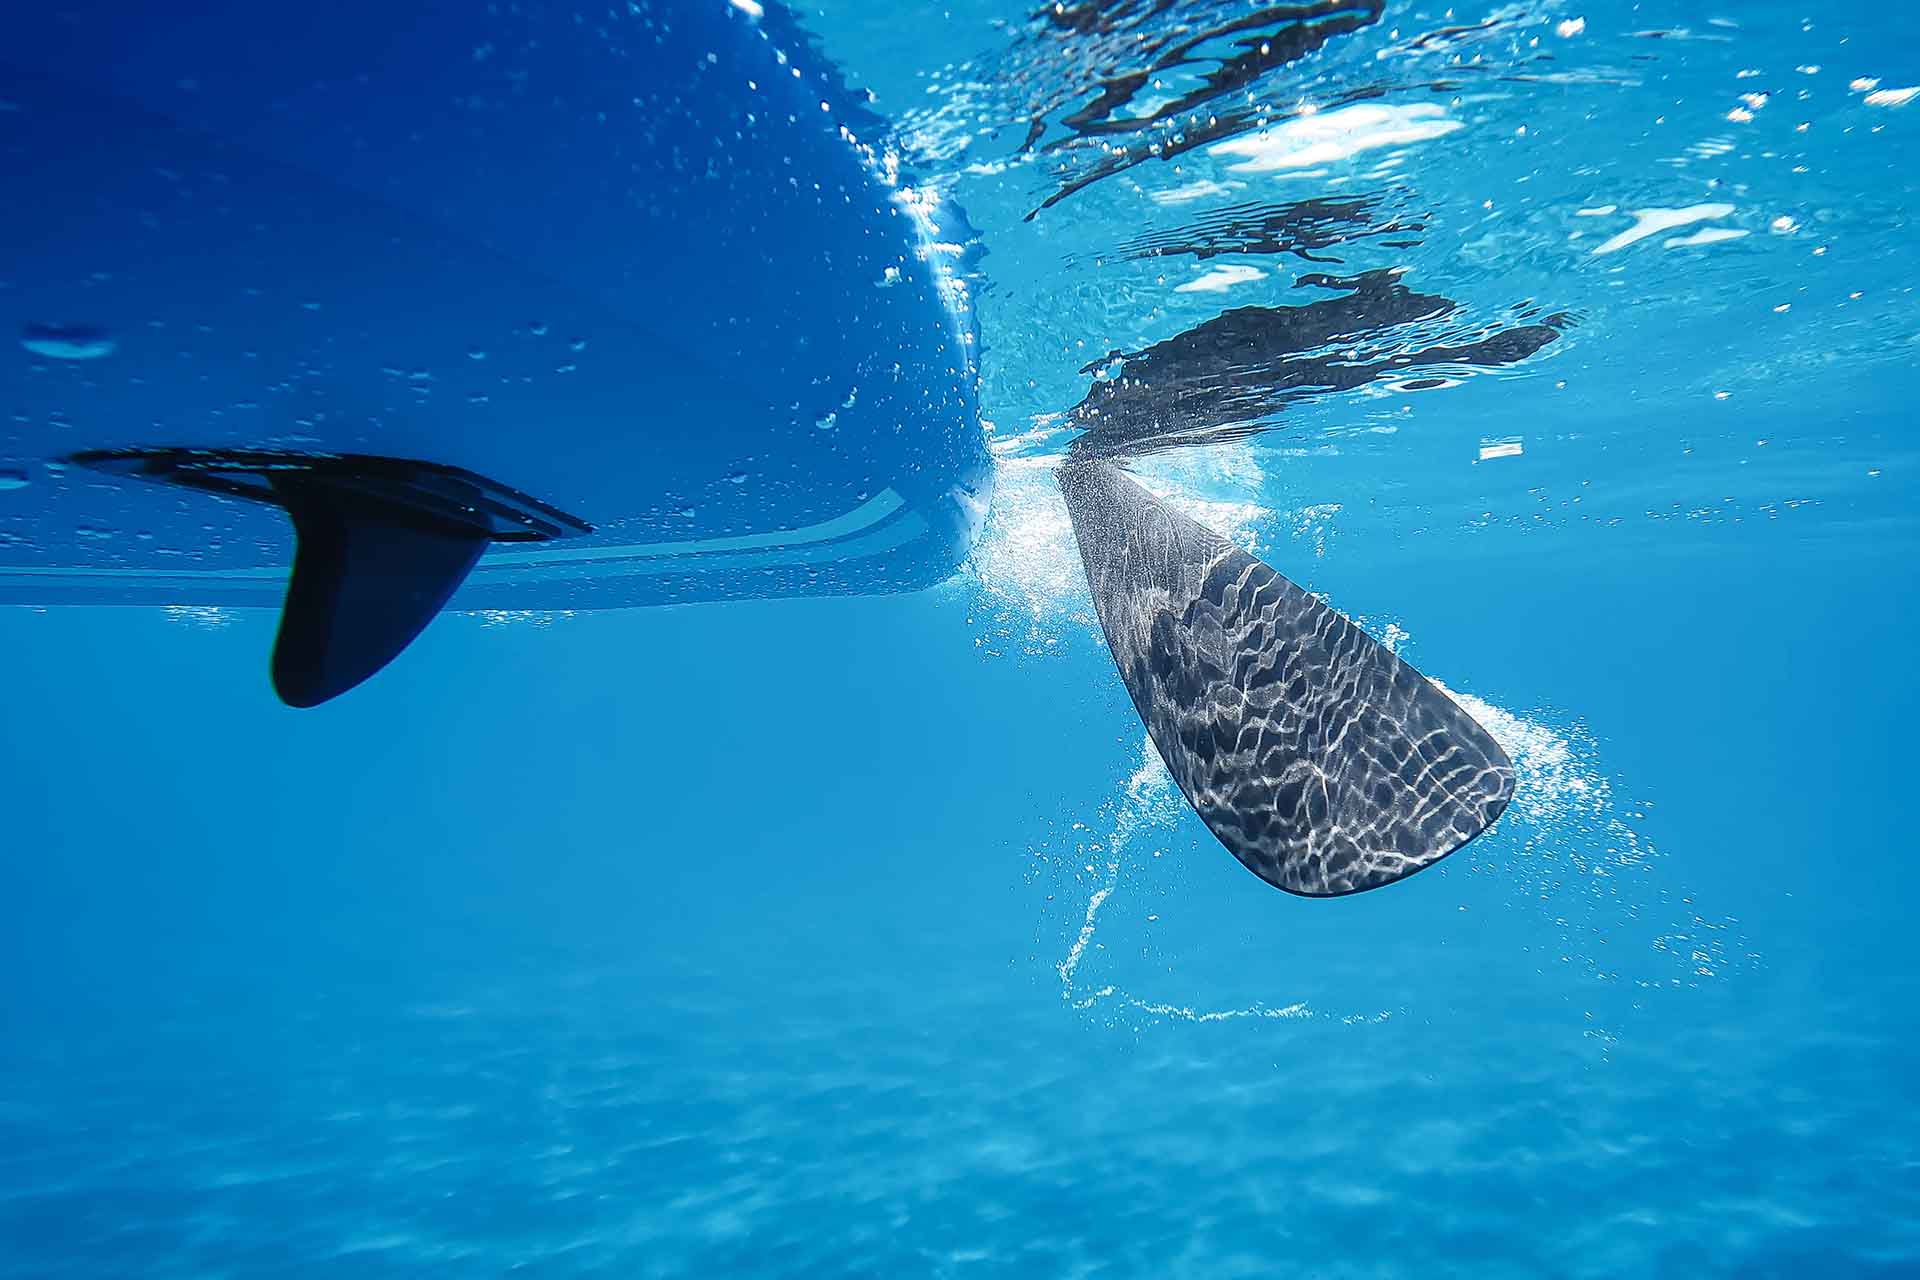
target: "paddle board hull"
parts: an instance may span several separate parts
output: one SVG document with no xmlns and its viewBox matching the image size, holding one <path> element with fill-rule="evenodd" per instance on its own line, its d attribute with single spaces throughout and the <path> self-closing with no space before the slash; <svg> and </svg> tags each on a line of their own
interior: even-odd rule
<svg viewBox="0 0 1920 1280">
<path fill-rule="evenodd" d="M 1 57 L 0 166 L 17 198 L 0 207 L 0 406 L 0 602 L 276 605 L 285 589 L 293 535 L 274 507 L 103 474 L 66 461 L 82 451 L 170 448 L 368 455 L 463 469 L 565 512 L 592 532 L 552 542 L 492 544 L 452 599 L 450 608 L 585 609 L 748 597 L 911 590 L 948 577 L 969 551 L 987 503 L 990 468 L 977 411 L 972 324 L 937 244 L 947 237 L 874 149 L 875 125 L 779 10 L 715 0 L 608 6 L 363 0 L 296 8 L 211 0 L 156 7 L 127 0 L 81 0 L 21 12 Z"/>
</svg>

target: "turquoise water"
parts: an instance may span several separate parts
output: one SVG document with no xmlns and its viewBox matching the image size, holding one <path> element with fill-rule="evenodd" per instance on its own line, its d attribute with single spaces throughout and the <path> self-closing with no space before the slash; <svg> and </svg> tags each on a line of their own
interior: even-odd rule
<svg viewBox="0 0 1920 1280">
<path fill-rule="evenodd" d="M 0 610 L 10 682 L 0 748 L 6 800 L 0 1015 L 0 1275 L 390 1274 L 1249 1276 L 1920 1275 L 1920 985 L 1910 943 L 1915 515 L 1911 398 L 1919 323 L 1910 219 L 1920 133 L 1920 15 L 1850 0 L 1823 10 L 1669 4 L 1113 6 L 1041 13 L 990 3 L 913 16 L 853 3 L 808 7 L 799 18 L 888 121 L 903 168 L 979 231 L 952 255 L 969 288 L 996 461 L 995 505 L 969 568 L 941 587 L 900 597 L 444 618 L 392 672 L 313 714 L 285 712 L 257 687 L 271 614 L 209 608 Z M 1049 469 L 1076 433 L 1165 431 L 1182 437 L 1134 464 L 1145 481 L 1348 613 L 1457 695 L 1514 757 L 1519 789 L 1495 828 L 1429 873 L 1357 898 L 1307 902 L 1264 887 L 1218 847 L 1159 769 L 1099 636 Z M 1177 343 L 1232 310 L 1293 307 L 1357 292 L 1322 281 L 1398 270 L 1378 284 L 1450 303 L 1209 359 Z M 1179 408 L 1129 418 L 1129 377 Z M 1270 59 L 1228 89 L 1219 69 L 1266 44 Z"/>
</svg>

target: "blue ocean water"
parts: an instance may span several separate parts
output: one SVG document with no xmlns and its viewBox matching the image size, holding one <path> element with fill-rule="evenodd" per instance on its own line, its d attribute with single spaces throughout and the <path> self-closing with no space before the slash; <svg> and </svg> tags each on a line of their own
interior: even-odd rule
<svg viewBox="0 0 1920 1280">
<path fill-rule="evenodd" d="M 1920 1275 L 1920 1010 L 1905 747 L 1916 719 L 1912 377 L 1920 334 L 1910 216 L 1920 165 L 1920 18 L 1902 6 L 1540 2 L 1516 5 L 953 5 L 919 14 L 847 2 L 796 15 L 883 118 L 903 168 L 975 231 L 952 252 L 968 280 L 997 467 L 993 511 L 967 570 L 939 588 L 901 596 L 443 618 L 385 675 L 318 711 L 287 712 L 259 687 L 271 613 L 198 607 L 0 610 L 5 855 L 0 860 L 0 1275 L 1508 1276 Z M 1050 473 L 1093 386 L 1231 310 L 1306 305 L 1375 270 L 1453 309 L 1315 336 L 1312 371 L 1243 360 L 1229 382 L 1277 397 L 1231 424 L 1156 410 L 1198 436 L 1137 460 L 1146 481 L 1346 612 L 1456 694 L 1514 757 L 1517 796 L 1496 827 L 1430 872 L 1356 898 L 1308 902 L 1262 886 L 1220 849 L 1159 768 L 1099 635 Z M 1170 404 L 1210 403 L 1205 364 L 1174 371 Z M 1508 360 L 1499 336 L 1551 318 L 1552 339 Z"/>
</svg>

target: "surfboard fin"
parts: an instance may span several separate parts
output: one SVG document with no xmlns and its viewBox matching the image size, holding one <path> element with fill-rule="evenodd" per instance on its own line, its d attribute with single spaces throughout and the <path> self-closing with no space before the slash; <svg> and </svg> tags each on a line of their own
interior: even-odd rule
<svg viewBox="0 0 1920 1280">
<path fill-rule="evenodd" d="M 303 477 L 276 480 L 274 486 L 296 530 L 296 552 L 271 663 L 273 686 L 284 703 L 297 708 L 317 706 L 353 688 L 386 666 L 420 634 L 466 577 L 489 542 L 483 530 L 413 518 L 405 511 L 361 500 L 350 491 Z"/>
<path fill-rule="evenodd" d="M 1179 789 L 1222 844 L 1253 873 L 1285 891 L 1306 896 L 1338 896 L 1391 883 L 1436 862 L 1483 832 L 1505 810 L 1515 781 L 1507 754 L 1458 704 L 1346 618 L 1219 535 L 1164 505 L 1110 461 L 1072 459 L 1058 473 L 1103 633 L 1134 704 Z"/>
<path fill-rule="evenodd" d="M 591 526 L 530 497 L 460 468 L 365 455 L 315 455 L 276 451 L 141 449 L 76 454 L 71 461 L 103 471 L 270 503 L 286 510 L 296 531 L 296 550 L 271 665 L 274 689 L 290 707 L 313 707 L 338 696 L 380 671 L 414 640 L 461 585 L 490 541 L 539 541 L 591 532 Z"/>
</svg>

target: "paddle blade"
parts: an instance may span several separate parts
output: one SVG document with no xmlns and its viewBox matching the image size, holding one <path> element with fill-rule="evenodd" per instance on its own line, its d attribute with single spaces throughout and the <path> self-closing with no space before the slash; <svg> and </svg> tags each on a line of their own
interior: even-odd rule
<svg viewBox="0 0 1920 1280">
<path fill-rule="evenodd" d="M 1103 632 L 1134 703 L 1179 789 L 1224 846 L 1255 874 L 1286 892 L 1333 897 L 1389 884 L 1439 860 L 1484 831 L 1506 807 L 1514 784 L 1511 763 L 1499 744 L 1449 697 L 1345 618 L 1222 537 L 1162 504 L 1112 463 L 1073 460 L 1058 473 Z"/>
</svg>

